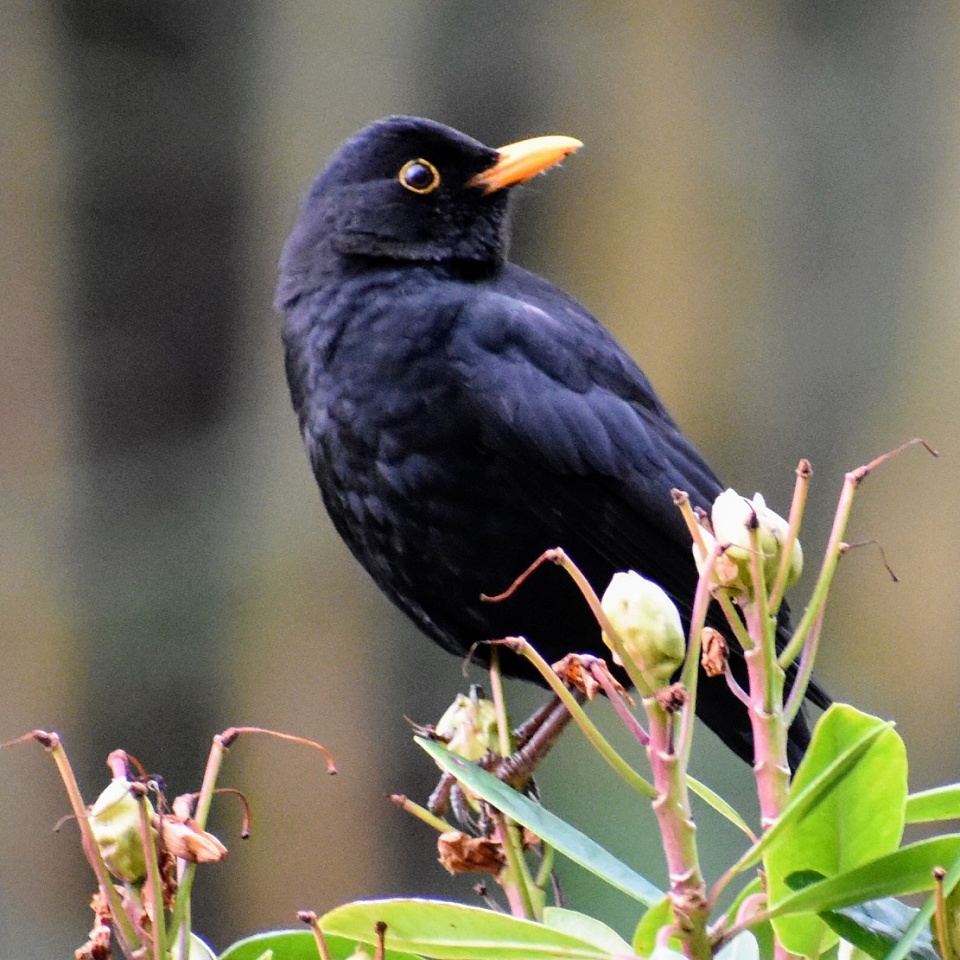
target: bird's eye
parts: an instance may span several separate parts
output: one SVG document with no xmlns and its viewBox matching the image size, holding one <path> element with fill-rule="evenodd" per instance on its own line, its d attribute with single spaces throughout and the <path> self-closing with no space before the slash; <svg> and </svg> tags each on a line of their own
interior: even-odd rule
<svg viewBox="0 0 960 960">
<path fill-rule="evenodd" d="M 399 173 L 398 178 L 401 185 L 415 193 L 422 194 L 430 193 L 440 185 L 440 175 L 435 166 L 426 160 L 419 158 L 408 161 L 404 164 Z"/>
</svg>

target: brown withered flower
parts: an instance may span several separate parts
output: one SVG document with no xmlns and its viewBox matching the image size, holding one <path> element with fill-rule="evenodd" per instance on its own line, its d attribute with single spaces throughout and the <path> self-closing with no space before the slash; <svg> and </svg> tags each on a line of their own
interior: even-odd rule
<svg viewBox="0 0 960 960">
<path fill-rule="evenodd" d="M 701 636 L 702 649 L 701 658 L 701 664 L 707 677 L 714 677 L 723 675 L 726 667 L 728 654 L 728 646 L 725 638 L 719 631 L 712 627 L 706 626 L 703 630 Z"/>
<path fill-rule="evenodd" d="M 505 864 L 505 857 L 501 846 L 495 839 L 484 837 L 473 837 L 459 831 L 448 831 L 439 835 L 437 843 L 440 864 L 451 874 L 475 872 L 499 875 Z"/>
</svg>

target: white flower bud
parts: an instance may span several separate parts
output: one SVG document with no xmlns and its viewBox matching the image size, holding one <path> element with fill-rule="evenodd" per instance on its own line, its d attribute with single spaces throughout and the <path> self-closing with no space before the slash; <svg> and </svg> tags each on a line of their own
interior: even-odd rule
<svg viewBox="0 0 960 960">
<path fill-rule="evenodd" d="M 725 551 L 716 558 L 713 567 L 713 576 L 718 583 L 732 590 L 745 591 L 745 585 L 740 574 L 740 569 L 736 562 Z M 695 539 L 692 544 L 693 555 L 698 572 L 702 577 L 708 557 L 714 549 L 718 541 L 711 531 L 701 524 L 699 531 L 703 546 L 702 550 Z"/>
<path fill-rule="evenodd" d="M 727 546 L 727 555 L 736 561 L 749 560 L 751 551 L 749 527 L 754 510 L 754 505 L 730 487 L 718 496 L 713 505 L 711 513 L 711 519 L 716 539 Z"/>
<path fill-rule="evenodd" d="M 139 801 L 132 796 L 130 791 L 131 783 L 125 777 L 116 777 L 102 792 L 90 810 L 89 817 L 90 828 L 106 866 L 115 877 L 124 882 L 134 884 L 142 880 L 147 872 L 141 832 Z"/>
<path fill-rule="evenodd" d="M 757 525 L 757 543 L 761 553 L 763 575 L 767 589 L 771 588 L 780 565 L 784 544 L 787 538 L 789 527 L 787 521 L 768 508 L 762 495 L 756 492 L 751 501 L 730 489 L 726 489 L 715 501 L 711 515 L 716 541 L 729 545 L 724 555 L 736 564 L 742 584 L 746 586 L 752 583 L 751 545 L 750 526 L 755 514 Z M 792 548 L 786 584 L 787 589 L 798 579 L 802 571 L 803 556 L 800 541 L 795 539 Z"/>
<path fill-rule="evenodd" d="M 679 612 L 671 599 L 662 588 L 633 571 L 615 573 L 602 598 L 601 605 L 612 626 L 620 636 L 626 651 L 653 689 L 658 689 L 669 683 L 673 674 L 682 663 L 685 655 L 685 640 Z M 614 661 L 620 665 L 621 661 L 614 650 Z M 609 638 L 604 634 L 604 642 L 611 646 Z"/>
</svg>

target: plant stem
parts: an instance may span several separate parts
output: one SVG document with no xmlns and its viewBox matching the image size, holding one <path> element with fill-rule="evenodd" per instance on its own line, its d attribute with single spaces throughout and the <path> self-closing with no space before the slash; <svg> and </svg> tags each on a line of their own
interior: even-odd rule
<svg viewBox="0 0 960 960">
<path fill-rule="evenodd" d="M 500 665 L 499 647 L 493 645 L 491 649 L 490 667 L 489 671 L 492 697 L 494 703 L 497 721 L 498 745 L 499 752 L 502 757 L 507 757 L 511 755 L 514 749 L 504 693 Z"/>
<path fill-rule="evenodd" d="M 724 589 L 717 589 L 714 598 L 720 606 L 735 637 L 744 651 L 748 650 L 752 647 L 754 642 L 744 624 L 728 591 Z"/>
<path fill-rule="evenodd" d="M 765 831 L 774 823 L 785 805 L 790 781 L 790 770 L 787 758 L 787 727 L 783 714 L 783 692 L 785 676 L 776 659 L 762 642 L 762 635 L 769 625 L 763 621 L 762 611 L 750 603 L 745 610 L 748 629 L 756 639 L 756 644 L 744 654 L 748 672 L 749 713 L 754 745 L 754 769 L 757 783 L 762 826 Z"/>
<path fill-rule="evenodd" d="M 702 646 L 702 635 L 710 602 L 716 562 L 723 550 L 723 545 L 716 543 L 707 553 L 699 576 L 691 614 L 686 656 L 679 680 L 687 691 L 687 704 L 682 716 L 676 749 L 684 769 L 688 767 L 693 735 L 693 731 Z"/>
<path fill-rule="evenodd" d="M 805 510 L 811 480 L 813 473 L 810 461 L 801 458 L 796 469 L 796 481 L 789 515 L 787 536 L 781 548 L 781 559 L 773 587 L 770 592 L 770 606 L 773 611 L 779 610 L 782 601 L 791 564 L 794 544 L 797 539 Z"/>
<path fill-rule="evenodd" d="M 403 795 L 395 794 L 388 797 L 392 802 L 408 813 L 414 816 L 440 833 L 444 833 L 455 829 L 453 825 L 421 805 Z"/>
<path fill-rule="evenodd" d="M 140 946 L 140 940 L 127 914 L 89 826 L 87 807 L 84 803 L 70 763 L 59 736 L 55 733 L 36 731 L 34 736 L 47 750 L 54 761 L 64 785 L 80 831 L 83 850 L 95 874 L 101 891 L 109 903 L 114 926 L 121 948 L 127 956 L 131 956 Z"/>
<path fill-rule="evenodd" d="M 808 641 L 803 648 L 795 680 L 784 708 L 784 716 L 787 727 L 791 726 L 802 707 L 806 690 L 811 680 L 816 652 L 818 647 L 824 619 L 825 610 L 821 608 L 820 612 L 813 625 Z"/>
<path fill-rule="evenodd" d="M 574 696 L 540 654 L 523 638 L 510 638 L 509 643 L 513 649 L 531 661 L 570 712 L 572 717 L 587 739 L 609 765 L 631 786 L 649 799 L 655 799 L 658 795 L 656 789 L 630 766 L 617 752 L 587 715 Z"/>
<path fill-rule="evenodd" d="M 649 735 L 631 711 L 629 706 L 616 682 L 603 661 L 597 659 L 590 667 L 589 672 L 593 679 L 598 683 L 623 724 L 641 746 L 646 747 L 649 742 Z"/>
<path fill-rule="evenodd" d="M 754 649 L 761 650 L 764 663 L 767 667 L 764 672 L 763 707 L 765 714 L 782 708 L 782 683 L 779 690 L 775 689 L 775 666 L 776 662 L 775 619 L 771 617 L 765 578 L 765 558 L 760 547 L 759 532 L 754 514 L 754 523 L 749 529 L 749 536 L 751 547 L 750 557 L 752 586 L 751 605 L 754 609 L 754 616 L 747 615 L 747 627 L 754 644 Z"/>
<path fill-rule="evenodd" d="M 817 619 L 822 617 L 831 583 L 841 556 L 846 551 L 843 538 L 849 518 L 855 494 L 862 482 L 877 467 L 915 445 L 921 445 L 933 456 L 938 456 L 937 452 L 920 438 L 913 438 L 898 447 L 845 474 L 844 482 L 820 573 L 809 604 L 790 641 L 781 653 L 779 660 L 781 666 L 785 668 L 799 655 Z"/>
<path fill-rule="evenodd" d="M 670 878 L 670 896 L 685 952 L 691 960 L 706 960 L 712 953 L 707 927 L 708 909 L 706 889 L 699 864 L 696 840 L 696 827 L 691 814 L 684 766 L 673 745 L 673 715 L 654 697 L 644 698 L 644 706 L 649 720 L 650 740 L 647 750 L 654 776 L 657 798 L 652 805 L 658 820 Z"/>
<path fill-rule="evenodd" d="M 513 882 L 508 879 L 504 882 L 504 888 L 514 912 L 518 907 L 522 910 L 518 915 L 529 918 L 538 918 L 532 887 L 535 883 L 530 873 L 523 853 L 521 828 L 503 813 L 495 815 L 507 861 L 507 873 Z M 495 646 L 491 649 L 490 672 L 491 690 L 496 712 L 498 737 L 498 748 L 501 757 L 510 757 L 514 750 L 503 687 L 500 665 L 499 648 Z M 511 897 L 510 885 L 515 888 L 517 896 Z"/>
<path fill-rule="evenodd" d="M 506 871 L 499 877 L 511 908 L 511 913 L 515 916 L 526 919 L 540 919 L 540 911 L 536 908 L 532 888 L 534 882 L 527 866 L 522 847 L 521 828 L 500 811 L 493 811 L 492 815 L 507 862 Z"/>
<path fill-rule="evenodd" d="M 190 902 L 193 882 L 198 864 L 178 860 L 179 885 L 170 924 L 173 938 L 179 935 L 180 957 L 188 957 L 191 916 Z M 213 738 L 195 811 L 195 819 L 202 830 L 205 826 L 217 778 L 229 744 L 233 742 L 233 737 L 226 743 L 223 735 L 217 734 Z"/>
<path fill-rule="evenodd" d="M 138 784 L 137 788 L 141 791 L 137 797 L 138 803 L 141 841 L 143 846 L 146 866 L 146 880 L 144 886 L 144 907 L 152 903 L 153 913 L 153 923 L 151 932 L 153 940 L 153 955 L 156 960 L 162 960 L 167 950 L 163 890 L 158 861 L 158 842 L 162 842 L 162 835 L 156 842 L 152 833 L 151 822 L 153 811 L 143 787 Z"/>
<path fill-rule="evenodd" d="M 851 471 L 846 474 L 820 572 L 809 604 L 792 637 L 779 656 L 779 664 L 785 668 L 794 661 L 801 651 L 816 620 L 823 615 L 832 580 L 844 550 L 843 538 L 850 515 L 854 497 L 862 478 L 857 471 Z"/>
</svg>

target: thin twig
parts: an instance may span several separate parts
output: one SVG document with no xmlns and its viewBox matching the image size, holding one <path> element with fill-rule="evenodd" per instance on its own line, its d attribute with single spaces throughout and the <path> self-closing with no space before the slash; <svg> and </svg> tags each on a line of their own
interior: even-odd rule
<svg viewBox="0 0 960 960">
<path fill-rule="evenodd" d="M 777 612 L 782 602 L 792 562 L 793 547 L 798 537 L 807 501 L 813 471 L 810 462 L 801 458 L 796 469 L 796 480 L 789 514 L 787 536 L 781 547 L 782 553 L 774 584 L 770 592 L 770 609 Z"/>
</svg>

